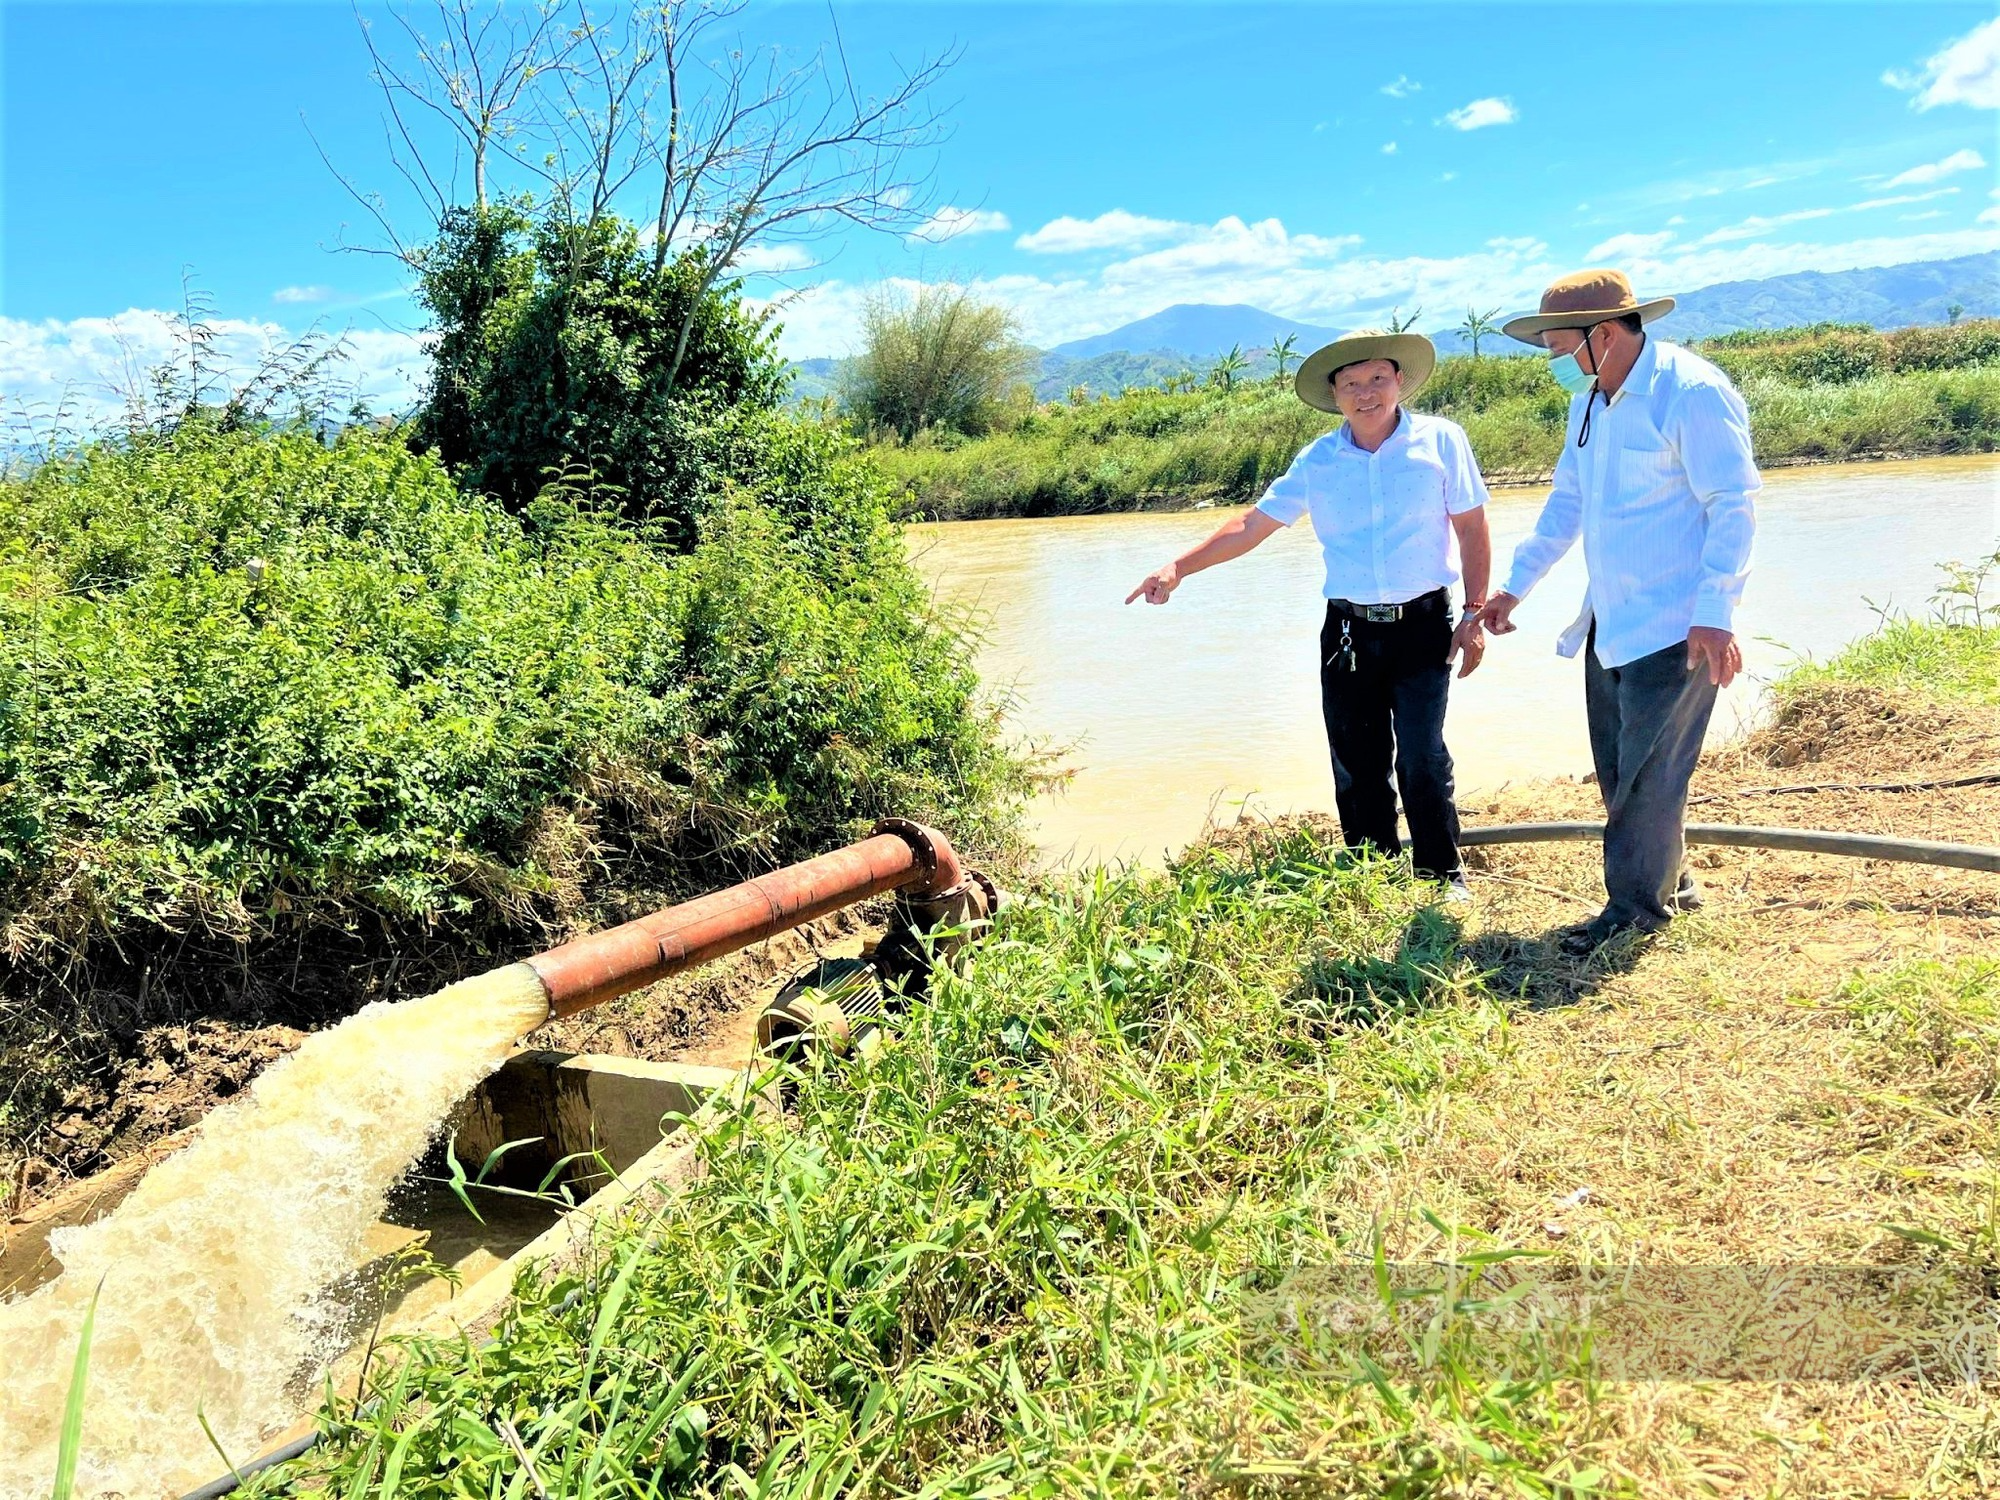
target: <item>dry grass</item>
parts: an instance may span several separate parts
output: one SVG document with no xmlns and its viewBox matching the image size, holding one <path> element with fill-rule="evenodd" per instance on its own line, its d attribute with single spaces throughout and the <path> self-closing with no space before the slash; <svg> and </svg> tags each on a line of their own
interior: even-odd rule
<svg viewBox="0 0 2000 1500">
<path fill-rule="evenodd" d="M 1508 846 L 1469 851 L 1476 893 L 1465 950 L 1538 1012 L 1512 1029 L 1506 1056 L 1465 1089 L 1445 1094 L 1390 1173 L 1339 1184 L 1341 1217 L 1414 1225 L 1420 1208 L 1553 1256 L 1552 1265 L 1686 1267 L 1661 1305 L 1599 1350 L 1598 1366 L 1656 1377 L 1609 1382 L 1598 1398 L 1617 1407 L 1616 1437 L 1591 1457 L 1650 1496 L 1854 1496 L 2000 1493 L 2000 1418 L 1994 1408 L 1992 1265 L 2000 1164 L 1999 1029 L 1990 997 L 1968 1015 L 1953 1007 L 1951 963 L 2000 960 L 2000 877 L 1968 871 L 1732 849 L 1691 850 L 1708 902 L 1647 949 L 1575 964 L 1553 951 L 1555 930 L 1592 914 L 1601 900 L 1597 845 Z M 1703 761 L 1692 819 L 1862 831 L 1988 844 L 2000 828 L 2000 784 L 1906 793 L 1830 791 L 1742 796 L 1765 786 L 1956 777 L 2000 770 L 2000 715 L 1836 683 L 1794 699 L 1774 726 Z M 1821 1322 L 1766 1325 L 1773 1347 L 1717 1358 L 1728 1339 L 1725 1282 L 1744 1296 L 1779 1272 L 1862 1266 L 1914 1267 L 1916 1246 L 1890 1226 L 1919 1226 L 1966 1252 L 1927 1290 L 1959 1301 L 1914 1337 L 1877 1325 L 1847 1348 Z M 1467 812 L 1469 824 L 1602 816 L 1593 785 L 1562 781 L 1513 791 Z M 1899 968 L 1913 977 L 1890 1004 L 1862 976 Z M 1815 1378 L 1733 1378 L 1764 1368 Z M 1982 1376 L 1968 1385 L 1963 1368 L 1984 1358 Z"/>
</svg>

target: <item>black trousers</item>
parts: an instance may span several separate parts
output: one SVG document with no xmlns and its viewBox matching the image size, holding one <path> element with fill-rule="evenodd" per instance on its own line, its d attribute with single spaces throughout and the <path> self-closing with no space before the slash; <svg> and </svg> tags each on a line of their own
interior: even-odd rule
<svg viewBox="0 0 2000 1500">
<path fill-rule="evenodd" d="M 1448 657 L 1454 624 L 1448 595 L 1442 589 L 1406 604 L 1401 620 L 1375 623 L 1352 617 L 1330 600 L 1321 636 L 1322 704 L 1333 764 L 1337 806 L 1344 839 L 1350 848 L 1369 846 L 1391 856 L 1402 852 L 1397 822 L 1397 789 L 1410 827 L 1413 865 L 1420 876 L 1442 880 L 1459 872 L 1453 762 L 1442 737 L 1450 676 Z"/>
</svg>

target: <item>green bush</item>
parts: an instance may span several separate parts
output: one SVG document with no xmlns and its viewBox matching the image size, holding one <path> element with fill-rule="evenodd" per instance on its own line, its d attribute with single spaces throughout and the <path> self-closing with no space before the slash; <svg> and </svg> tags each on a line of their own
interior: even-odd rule
<svg viewBox="0 0 2000 1500">
<path fill-rule="evenodd" d="M 1702 342 L 1697 348 L 1740 384 L 1762 377 L 1799 385 L 1850 383 L 1893 372 L 1973 368 L 2000 363 L 2000 320 L 1986 319 L 1951 325 L 1918 326 L 1881 334 L 1861 325 L 1820 324 L 1802 328 L 1727 335 Z"/>
<path fill-rule="evenodd" d="M 522 517 L 458 492 L 435 461 L 410 453 L 399 435 L 350 431 L 329 448 L 306 433 L 226 434 L 194 421 L 167 437 L 88 446 L 0 487 L 0 924 L 16 954 L 185 932 L 249 942 L 322 918 L 350 921 L 365 913 L 476 932 L 558 919 L 566 879 L 597 879 L 588 851 L 616 832 L 692 886 L 823 845 L 888 812 L 935 817 L 977 839 L 994 832 L 1012 772 L 980 710 L 965 645 L 935 623 L 887 516 L 884 486 L 837 434 L 753 412 L 702 434 L 708 455 L 755 448 L 765 461 L 711 502 L 692 552 L 679 559 L 560 493 L 542 497 Z"/>
<path fill-rule="evenodd" d="M 904 441 L 930 430 L 954 434 L 982 434 L 1000 418 L 1009 390 L 1024 381 L 1033 363 L 1033 352 L 1018 342 L 1016 318 L 1001 305 L 979 302 L 966 288 L 948 286 L 926 286 L 909 295 L 884 288 L 869 296 L 862 311 L 866 348 L 844 367 L 841 384 L 845 406 L 864 424 L 893 432 Z"/>
<path fill-rule="evenodd" d="M 698 253 L 657 262 L 629 223 L 609 215 L 578 225 L 506 207 L 452 210 L 419 263 L 418 295 L 436 331 L 431 382 L 414 430 L 416 443 L 436 453 L 463 486 L 521 510 L 558 474 L 586 472 L 601 491 L 617 494 L 625 515 L 652 523 L 657 535 L 678 546 L 692 545 L 703 496 L 713 493 L 688 433 L 727 409 L 775 407 L 785 387 L 764 316 L 744 308 L 731 282 L 712 290 L 695 305 L 704 268 Z"/>
</svg>

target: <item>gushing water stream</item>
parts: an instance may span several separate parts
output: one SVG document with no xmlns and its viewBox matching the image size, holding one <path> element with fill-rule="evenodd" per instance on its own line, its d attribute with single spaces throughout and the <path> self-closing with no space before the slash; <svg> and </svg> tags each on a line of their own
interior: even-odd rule
<svg viewBox="0 0 2000 1500">
<path fill-rule="evenodd" d="M 417 1001 L 372 1004 L 270 1067 L 242 1099 L 211 1112 L 189 1146 L 157 1165 L 111 1216 L 52 1236 L 61 1276 L 0 1311 L 0 1500 L 45 1500 L 54 1474 L 61 1419 L 82 1319 L 100 1283 L 76 1494 L 177 1495 L 222 1471 L 197 1412 L 233 1460 L 242 1462 L 296 1414 L 288 1394 L 340 1353 L 339 1321 L 325 1305 L 324 1292 L 365 1259 L 364 1233 L 453 1104 L 503 1061 L 517 1038 L 545 1018 L 548 1004 L 538 977 L 524 964 L 465 980 Z"/>
</svg>

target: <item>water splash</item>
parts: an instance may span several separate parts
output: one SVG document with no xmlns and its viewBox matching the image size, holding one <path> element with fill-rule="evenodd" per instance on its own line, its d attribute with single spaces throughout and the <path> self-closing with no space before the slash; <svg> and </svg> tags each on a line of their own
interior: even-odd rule
<svg viewBox="0 0 2000 1500">
<path fill-rule="evenodd" d="M 42 1288 L 0 1309 L 0 1500 L 45 1500 L 54 1473 L 59 1426 L 82 1317 L 102 1277 L 89 1372 L 77 1496 L 178 1494 L 213 1477 L 221 1466 L 196 1416 L 199 1409 L 232 1459 L 244 1461 L 296 1414 L 287 1389 L 340 1352 L 322 1293 L 366 1258 L 364 1233 L 382 1212 L 389 1189 L 419 1156 L 450 1107 L 504 1060 L 516 1039 L 547 1016 L 546 994 L 531 968 L 514 964 L 414 1001 L 372 1004 L 265 1070 L 245 1096 L 210 1113 L 191 1144 L 153 1168 L 130 1196 L 106 1219 L 50 1237 L 63 1273 Z"/>
</svg>

